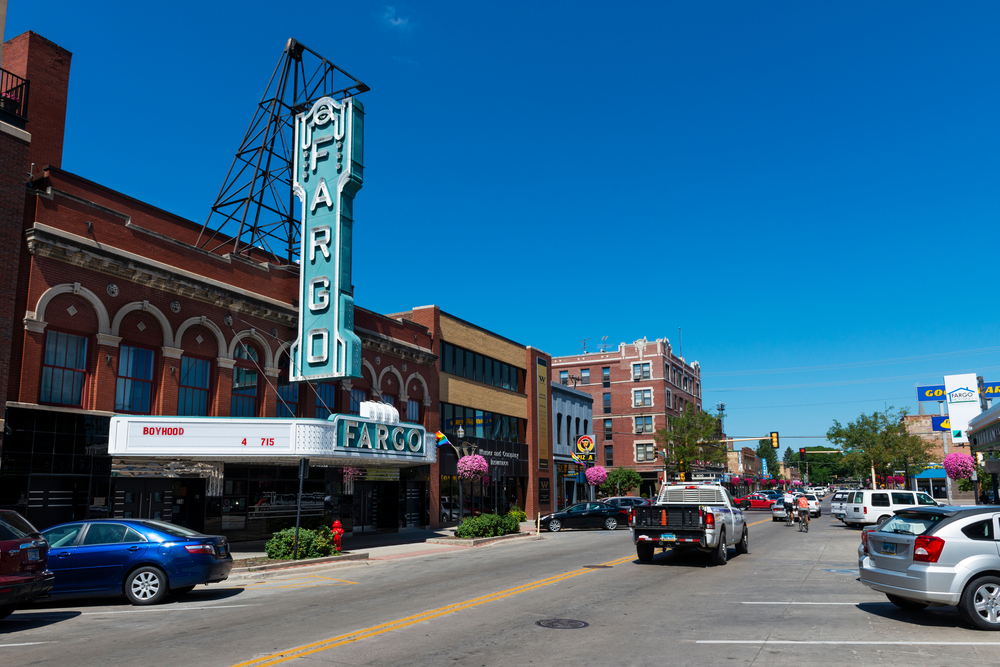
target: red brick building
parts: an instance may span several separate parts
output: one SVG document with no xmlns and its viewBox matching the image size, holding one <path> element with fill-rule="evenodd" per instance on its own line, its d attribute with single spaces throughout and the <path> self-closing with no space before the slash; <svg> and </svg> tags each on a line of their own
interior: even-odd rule
<svg viewBox="0 0 1000 667">
<path fill-rule="evenodd" d="M 621 343 L 616 350 L 552 358 L 552 382 L 571 384 L 593 396 L 594 432 L 598 448 L 598 463 L 607 467 L 628 467 L 637 470 L 643 478 L 641 493 L 655 493 L 659 472 L 663 470 L 663 462 L 654 457 L 656 445 L 653 435 L 656 431 L 667 426 L 667 416 L 678 415 L 689 405 L 698 411 L 702 410 L 700 368 L 697 361 L 690 363 L 676 354 L 667 338 L 650 341 L 644 338 L 629 344 Z"/>
<path fill-rule="evenodd" d="M 374 400 L 395 405 L 402 421 L 421 424 L 426 430 L 453 429 L 458 409 L 473 429 L 461 443 L 498 456 L 492 484 L 468 485 L 467 511 L 520 504 L 533 515 L 552 506 L 545 498 L 553 468 L 547 355 L 427 306 L 389 317 L 356 307 L 354 330 L 362 342 L 362 378 L 322 383 L 288 383 L 289 347 L 297 334 L 298 265 L 256 251 L 255 259 L 196 247 L 202 226 L 61 168 L 71 53 L 30 31 L 4 43 L 3 67 L 30 84 L 31 102 L 25 117 L 0 116 L 0 233 L 3 237 L 0 277 L 8 287 L 0 296 L 0 379 L 7 433 L 0 445 L 0 506 L 21 510 L 39 527 L 90 516 L 155 517 L 236 539 L 254 539 L 270 534 L 289 513 L 270 512 L 298 488 L 296 466 L 229 461 L 211 464 L 164 458 L 138 465 L 108 456 L 108 428 L 112 414 L 325 418 L 332 413 L 358 413 L 361 401 Z M 342 468 L 313 466 L 305 486 L 312 521 L 332 511 L 348 531 L 392 531 L 455 521 L 442 513 L 441 481 L 454 488 L 455 456 L 442 449 L 436 464 L 361 470 L 358 480 L 347 482 Z M 459 347 L 472 359 L 472 371 L 458 373 L 453 365 Z M 489 377 L 474 370 L 486 360 L 491 364 Z M 444 426 L 442 404 L 452 420 Z"/>
</svg>

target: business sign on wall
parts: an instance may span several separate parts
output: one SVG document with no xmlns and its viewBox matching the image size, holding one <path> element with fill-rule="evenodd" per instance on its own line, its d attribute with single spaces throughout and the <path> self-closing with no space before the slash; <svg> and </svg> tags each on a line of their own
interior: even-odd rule
<svg viewBox="0 0 1000 667">
<path fill-rule="evenodd" d="M 968 443 L 967 430 L 969 421 L 981 413 L 981 409 L 977 377 L 974 373 L 957 375 L 945 376 L 945 395 L 948 406 L 948 413 L 952 436 L 952 441 L 956 443 Z"/>
<path fill-rule="evenodd" d="M 536 366 L 537 388 L 537 409 L 539 469 L 548 469 L 549 447 L 548 389 L 548 365 L 545 359 L 538 357 Z"/>
<path fill-rule="evenodd" d="M 596 447 L 594 438 L 590 435 L 581 435 L 577 441 L 573 458 L 579 461 L 592 463 L 596 463 Z"/>
<path fill-rule="evenodd" d="M 942 402 L 946 400 L 946 395 L 945 385 L 926 385 L 924 386 L 917 386 L 917 395 L 918 401 L 937 401 Z M 990 399 L 1000 397 L 1000 382 L 993 382 L 983 384 L 983 391 L 985 398 Z"/>
<path fill-rule="evenodd" d="M 951 430 L 949 416 L 934 416 L 932 419 L 932 431 L 947 432 Z"/>
<path fill-rule="evenodd" d="M 301 227 L 299 309 L 298 335 L 290 350 L 291 364 L 289 380 L 300 381 L 361 376 L 361 343 L 354 331 L 354 306 L 351 283 L 352 263 L 353 199 L 362 186 L 363 166 L 363 106 L 351 96 L 340 101 L 325 97 L 313 103 L 311 109 L 296 116 L 294 136 L 293 189 L 302 204 Z"/>
</svg>

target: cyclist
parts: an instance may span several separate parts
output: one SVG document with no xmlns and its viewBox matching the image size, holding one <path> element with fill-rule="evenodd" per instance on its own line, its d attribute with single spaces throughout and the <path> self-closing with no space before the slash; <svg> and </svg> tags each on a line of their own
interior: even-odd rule
<svg viewBox="0 0 1000 667">
<path fill-rule="evenodd" d="M 810 516 L 807 497 L 804 495 L 799 495 L 797 502 L 800 525 L 800 528 L 804 526 L 806 531 L 808 530 L 809 518 Z"/>
<path fill-rule="evenodd" d="M 786 525 L 791 525 L 792 521 L 792 516 L 794 497 L 790 490 L 786 490 L 783 497 L 783 503 L 786 515 Z"/>
</svg>

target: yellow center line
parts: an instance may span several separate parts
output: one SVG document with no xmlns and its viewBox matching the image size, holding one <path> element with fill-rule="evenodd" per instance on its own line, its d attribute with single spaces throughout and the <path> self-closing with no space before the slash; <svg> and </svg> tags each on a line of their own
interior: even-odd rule
<svg viewBox="0 0 1000 667">
<path fill-rule="evenodd" d="M 382 624 L 363 630 L 342 635 L 332 638 L 286 650 L 282 652 L 240 663 L 232 667 L 269 667 L 286 661 L 320 652 L 362 639 L 372 637 L 428 620 L 449 614 L 488 602 L 502 599 L 513 595 L 556 583 L 577 576 L 596 571 L 590 568 L 582 568 L 531 583 L 425 612 Z M 629 556 L 600 564 L 611 566 L 635 560 L 635 556 Z"/>
<path fill-rule="evenodd" d="M 768 518 L 770 519 L 765 519 L 751 523 L 747 524 L 748 527 L 751 526 L 757 525 L 769 521 L 773 521 L 773 519 Z"/>
</svg>

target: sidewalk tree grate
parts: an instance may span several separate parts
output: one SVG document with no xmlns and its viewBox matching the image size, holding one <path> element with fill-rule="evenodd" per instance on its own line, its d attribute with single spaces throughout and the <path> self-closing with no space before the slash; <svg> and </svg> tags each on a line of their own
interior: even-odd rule
<svg viewBox="0 0 1000 667">
<path fill-rule="evenodd" d="M 581 629 L 589 626 L 589 624 L 583 621 L 568 619 L 548 619 L 536 622 L 536 625 L 547 628 L 554 629 Z"/>
</svg>

